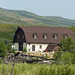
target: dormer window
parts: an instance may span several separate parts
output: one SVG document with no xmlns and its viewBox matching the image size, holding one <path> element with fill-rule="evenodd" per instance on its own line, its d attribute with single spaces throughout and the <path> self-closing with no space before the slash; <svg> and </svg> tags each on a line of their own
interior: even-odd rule
<svg viewBox="0 0 75 75">
<path fill-rule="evenodd" d="M 18 36 L 18 40 L 20 38 L 19 34 Z"/>
<path fill-rule="evenodd" d="M 33 38 L 36 39 L 37 39 L 37 34 L 33 34 Z"/>
<path fill-rule="evenodd" d="M 47 39 L 47 34 L 44 34 L 43 37 L 45 39 Z"/>
<path fill-rule="evenodd" d="M 68 36 L 69 35 L 65 34 L 63 36 L 66 40 Z"/>
<path fill-rule="evenodd" d="M 57 39 L 58 35 L 57 37 L 57 34 L 54 34 L 53 37 L 55 39 Z"/>
</svg>

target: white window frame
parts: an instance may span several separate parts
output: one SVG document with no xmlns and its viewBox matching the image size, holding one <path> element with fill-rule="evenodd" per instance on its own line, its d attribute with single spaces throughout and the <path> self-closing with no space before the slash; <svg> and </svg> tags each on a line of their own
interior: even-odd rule
<svg viewBox="0 0 75 75">
<path fill-rule="evenodd" d="M 58 37 L 57 34 L 54 34 L 53 37 L 55 39 L 59 38 Z"/>
<path fill-rule="evenodd" d="M 43 35 L 44 39 L 47 39 L 47 35 L 45 34 Z"/>
</svg>

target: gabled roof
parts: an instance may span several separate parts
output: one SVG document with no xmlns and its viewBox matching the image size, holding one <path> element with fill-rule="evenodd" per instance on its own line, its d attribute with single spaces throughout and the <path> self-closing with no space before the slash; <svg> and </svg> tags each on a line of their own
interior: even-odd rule
<svg viewBox="0 0 75 75">
<path fill-rule="evenodd" d="M 59 43 L 62 38 L 64 34 L 68 34 L 66 35 L 71 36 L 72 39 L 74 39 L 74 35 L 72 31 L 68 28 L 60 27 L 24 27 L 20 26 L 22 27 L 18 27 L 23 30 L 24 34 L 25 34 L 26 42 L 31 43 Z M 33 38 L 33 34 L 37 34 L 37 38 L 35 39 Z M 58 38 L 57 36 L 57 39 L 54 39 L 53 36 L 55 34 L 57 34 Z M 43 36 L 45 34 L 47 34 L 47 39 L 44 39 Z"/>
</svg>

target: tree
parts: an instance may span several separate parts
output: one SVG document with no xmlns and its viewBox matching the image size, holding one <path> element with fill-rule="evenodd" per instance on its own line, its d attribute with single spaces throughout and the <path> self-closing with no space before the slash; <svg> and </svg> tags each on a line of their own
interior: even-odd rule
<svg viewBox="0 0 75 75">
<path fill-rule="evenodd" d="M 8 42 L 7 47 L 8 52 L 10 52 L 12 48 L 11 49 L 11 44 L 9 43 Z"/>
<path fill-rule="evenodd" d="M 0 42 L 0 57 L 5 57 L 7 52 L 7 46 L 3 43 L 5 42 Z"/>
<path fill-rule="evenodd" d="M 60 44 L 62 51 L 67 52 L 75 53 L 75 42 L 71 37 L 67 37 L 67 39 L 63 38 L 60 43 Z"/>
<path fill-rule="evenodd" d="M 63 38 L 60 43 L 61 49 L 60 47 L 60 52 L 59 50 L 54 53 L 54 59 L 56 59 L 56 63 L 65 64 L 75 64 L 75 53 L 74 55 L 75 51 L 75 42 L 72 38 L 71 40 L 71 37 L 67 37 L 67 39 Z"/>
</svg>

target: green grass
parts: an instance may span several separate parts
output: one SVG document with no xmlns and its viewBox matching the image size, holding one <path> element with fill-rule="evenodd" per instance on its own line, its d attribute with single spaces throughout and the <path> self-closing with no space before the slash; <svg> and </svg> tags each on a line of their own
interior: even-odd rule
<svg viewBox="0 0 75 75">
<path fill-rule="evenodd" d="M 27 64 L 19 63 L 21 64 L 16 64 L 13 70 L 13 75 L 75 75 L 75 65 L 49 65 L 35 64 Z M 3 75 L 10 75 L 12 65 L 10 65 L 0 64 L 0 75 L 2 75 L 3 72 Z"/>
<path fill-rule="evenodd" d="M 75 27 L 70 27 L 70 29 L 73 31 L 71 32 L 75 32 Z"/>
</svg>

